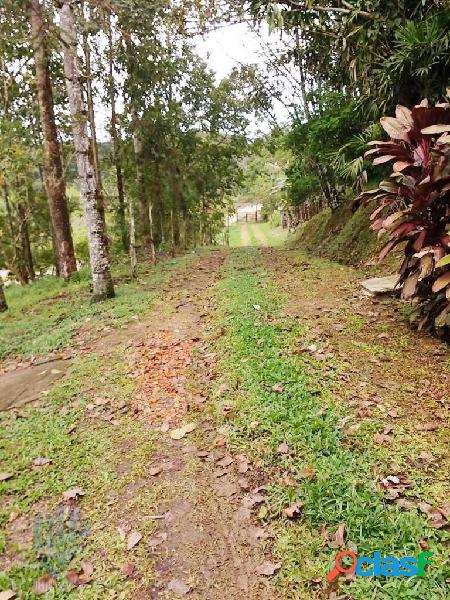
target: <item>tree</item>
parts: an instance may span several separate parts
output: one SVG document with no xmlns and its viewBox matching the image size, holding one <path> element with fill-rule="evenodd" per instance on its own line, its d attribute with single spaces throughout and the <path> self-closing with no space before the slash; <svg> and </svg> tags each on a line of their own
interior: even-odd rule
<svg viewBox="0 0 450 600">
<path fill-rule="evenodd" d="M 57 271 L 63 279 L 67 280 L 77 269 L 71 230 L 70 221 L 62 163 L 61 152 L 55 120 L 53 93 L 49 70 L 49 63 L 50 59 L 48 49 L 47 28 L 44 17 L 44 8 L 42 0 L 31 0 L 29 10 L 36 75 L 36 84 L 41 126 L 43 136 L 45 184 L 52 223 L 56 256 Z"/>
<path fill-rule="evenodd" d="M 383 111 L 393 109 L 398 101 L 414 106 L 425 94 L 432 100 L 439 100 L 443 95 L 450 76 L 450 59 L 448 50 L 450 46 L 449 13 L 444 7 L 444 2 L 428 2 L 421 0 L 402 0 L 395 2 L 384 0 L 365 1 L 317 0 L 308 1 L 284 0 L 273 2 L 266 0 L 250 0 L 246 5 L 248 10 L 259 19 L 267 18 L 271 28 L 279 27 L 293 36 L 291 58 L 299 57 L 294 36 L 298 34 L 303 68 L 307 73 L 310 92 L 325 90 L 346 93 L 359 98 L 359 104 L 375 118 Z"/>
<path fill-rule="evenodd" d="M 3 281 L 0 278 L 0 312 L 5 312 L 8 308 L 8 307 L 4 291 Z"/>
<path fill-rule="evenodd" d="M 90 151 L 90 142 L 87 125 L 87 114 L 83 94 L 82 75 L 80 71 L 77 50 L 77 29 L 71 0 L 63 0 L 58 3 L 62 46 L 64 59 L 64 70 L 72 123 L 72 129 L 76 156 L 78 176 L 80 181 L 81 195 L 84 207 L 88 234 L 88 240 L 93 291 L 92 301 L 100 301 L 114 296 L 114 288 L 111 273 L 105 230 L 105 225 L 102 212 L 101 195 Z"/>
<path fill-rule="evenodd" d="M 109 13 L 106 17 L 107 21 L 108 53 L 108 90 L 111 114 L 110 127 L 112 147 L 112 156 L 116 179 L 118 207 L 117 209 L 118 223 L 123 250 L 128 251 L 130 242 L 131 232 L 129 237 L 127 230 L 126 219 L 126 207 L 123 171 L 121 160 L 120 145 L 120 141 L 117 120 L 116 95 L 117 97 L 114 67 L 114 61 L 115 57 L 114 50 L 114 41 L 112 21 L 112 17 Z M 133 226 L 134 233 L 134 215 L 133 218 L 133 224 L 130 223 L 130 231 Z M 133 245 L 132 254 L 134 251 L 134 260 L 135 258 L 135 249 Z M 130 209 L 130 215 L 134 212 Z"/>
</svg>

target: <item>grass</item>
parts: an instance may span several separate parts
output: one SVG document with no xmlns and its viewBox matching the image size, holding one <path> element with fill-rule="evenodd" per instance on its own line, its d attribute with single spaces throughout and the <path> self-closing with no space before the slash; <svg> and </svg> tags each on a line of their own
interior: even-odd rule
<svg viewBox="0 0 450 600">
<path fill-rule="evenodd" d="M 19 419 L 11 412 L 0 414 L 2 437 L 0 448 L 0 462 L 15 477 L 0 484 L 0 493 L 3 497 L 0 521 L 2 544 L 15 558 L 12 568 L 0 574 L 0 589 L 14 589 L 23 600 L 34 600 L 40 597 L 31 590 L 34 582 L 45 573 L 54 573 L 58 584 L 45 596 L 56 600 L 108 598 L 129 598 L 133 587 L 120 574 L 120 564 L 130 558 L 143 557 L 144 548 L 137 548 L 133 557 L 127 556 L 115 528 L 121 522 L 129 520 L 138 509 L 141 515 L 138 527 L 142 534 L 152 531 L 153 523 L 144 517 L 153 510 L 157 500 L 157 490 L 147 485 L 132 494 L 126 494 L 128 487 L 143 478 L 154 448 L 154 439 L 143 423 L 130 416 L 117 414 L 118 425 L 94 419 L 86 409 L 87 403 L 100 394 L 114 403 L 127 402 L 133 390 L 133 384 L 127 373 L 127 364 L 123 360 L 123 352 L 119 350 L 115 354 L 101 358 L 94 356 L 78 360 L 72 373 L 50 391 L 44 408 L 24 408 Z M 79 568 L 80 560 L 91 560 L 95 568 L 94 582 L 89 586 L 75 590 L 65 579 L 66 571 Z M 79 486 L 87 493 L 79 503 L 81 512 L 76 508 L 68 511 L 62 504 L 62 491 Z M 33 529 L 33 544 L 23 546 L 14 537 L 14 522 L 24 518 L 28 521 L 27 529 Z M 32 470 L 32 460 L 39 457 L 49 457 L 53 463 L 41 470 Z M 118 471 L 118 467 L 125 459 L 128 468 Z M 9 526 L 12 514 L 15 518 Z"/>
<path fill-rule="evenodd" d="M 220 383 L 226 382 L 237 391 L 228 391 L 223 397 L 223 403 L 233 407 L 233 418 L 230 440 L 233 447 L 257 456 L 259 466 L 269 480 L 267 518 L 275 518 L 278 541 L 275 551 L 284 566 L 278 579 L 285 598 L 309 599 L 317 596 L 317 584 L 312 580 L 326 575 L 337 551 L 324 546 L 319 529 L 324 526 L 331 537 L 340 523 L 345 523 L 347 546 L 352 544 L 360 555 L 369 555 L 377 550 L 386 555 L 418 556 L 420 539 L 427 539 L 433 555 L 433 566 L 424 578 L 401 578 L 385 579 L 359 578 L 347 588 L 354 600 L 384 599 L 401 600 L 409 598 L 440 600 L 448 597 L 446 579 L 450 575 L 445 546 L 450 540 L 449 534 L 431 529 L 416 510 L 405 512 L 395 505 L 387 503 L 375 482 L 377 472 L 392 458 L 386 450 L 367 443 L 376 428 L 376 423 L 362 428 L 351 442 L 343 435 L 340 420 L 347 412 L 331 396 L 318 376 L 320 370 L 312 357 L 298 357 L 292 350 L 308 337 L 308 331 L 293 321 L 280 319 L 280 307 L 284 299 L 277 291 L 255 250 L 237 252 L 230 258 L 224 278 L 217 290 L 219 313 L 225 333 L 220 342 Z M 295 501 L 303 502 L 302 519 L 296 523 L 279 520 L 281 510 Z M 295 455 L 291 457 L 279 457 L 276 447 L 285 441 Z M 276 483 L 286 474 L 296 482 L 292 486 Z M 281 393 L 272 391 L 272 386 L 281 383 L 285 386 Z"/>
<path fill-rule="evenodd" d="M 10 356 L 21 357 L 44 354 L 61 349 L 69 345 L 73 337 L 80 328 L 108 327 L 117 328 L 128 322 L 138 313 L 142 316 L 152 308 L 156 290 L 169 278 L 171 273 L 182 269 L 195 258 L 193 253 L 160 263 L 155 266 L 141 265 L 137 280 L 130 279 L 127 262 L 114 266 L 114 276 L 116 280 L 116 298 L 97 304 L 90 304 L 89 274 L 86 268 L 77 274 L 72 281 L 65 283 L 54 277 L 45 277 L 25 287 L 11 286 L 6 291 L 9 310 L 0 315 L 0 359 Z"/>
<path fill-rule="evenodd" d="M 254 223 L 240 223 L 242 222 L 233 224 L 229 228 L 229 243 L 230 247 L 240 247 L 248 245 L 244 241 L 242 235 L 243 228 L 247 228 L 251 246 L 257 246 L 262 245 L 258 240 L 258 238 L 255 233 L 256 228 L 260 233 L 260 237 L 265 238 L 265 246 L 280 246 L 284 243 L 287 233 L 279 227 L 275 228 L 268 222 Z"/>
</svg>

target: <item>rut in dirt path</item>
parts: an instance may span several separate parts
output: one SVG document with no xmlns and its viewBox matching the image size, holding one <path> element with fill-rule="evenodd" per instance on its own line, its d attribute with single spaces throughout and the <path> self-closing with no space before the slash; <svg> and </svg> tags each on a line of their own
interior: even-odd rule
<svg viewBox="0 0 450 600">
<path fill-rule="evenodd" d="M 264 551 L 271 538 L 271 532 L 258 526 L 253 521 L 252 510 L 264 500 L 258 491 L 251 463 L 245 455 L 233 456 L 226 451 L 225 442 L 202 409 L 207 400 L 205 392 L 210 380 L 214 356 L 202 340 L 207 326 L 205 319 L 209 307 L 206 293 L 219 276 L 219 269 L 228 251 L 211 251 L 192 277 L 178 285 L 176 314 L 161 320 L 151 334 L 134 342 L 135 350 L 131 363 L 137 384 L 136 411 L 154 428 L 158 430 L 157 449 L 150 466 L 155 486 L 161 486 L 162 499 L 155 517 L 157 529 L 150 543 L 151 551 L 148 568 L 155 574 L 155 585 L 139 589 L 135 599 L 177 598 L 189 594 L 189 598 L 209 600 L 236 599 L 271 600 L 277 598 L 264 571 L 271 568 Z M 195 430 L 187 433 L 180 428 L 181 423 L 195 424 Z"/>
</svg>

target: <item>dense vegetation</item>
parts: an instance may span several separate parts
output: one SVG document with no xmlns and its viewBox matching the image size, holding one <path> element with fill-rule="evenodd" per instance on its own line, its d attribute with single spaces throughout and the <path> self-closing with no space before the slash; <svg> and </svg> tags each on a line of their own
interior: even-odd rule
<svg viewBox="0 0 450 600">
<path fill-rule="evenodd" d="M 222 216 L 229 192 L 242 176 L 239 161 L 246 150 L 248 117 L 269 102 L 259 85 L 257 72 L 251 66 L 233 70 L 227 79 L 216 83 L 214 74 L 195 53 L 192 36 L 204 29 L 205 7 L 198 3 L 187 3 L 181 8 L 168 2 L 52 2 L 13 0 L 2 3 L 0 15 L 1 42 L 0 167 L 2 202 L 0 213 L 0 266 L 9 269 L 22 285 L 34 280 L 36 271 L 46 270 L 53 261 L 57 275 L 67 280 L 77 269 L 77 259 L 86 259 L 84 235 L 74 242 L 73 215 L 84 209 L 94 300 L 114 296 L 110 262 L 120 252 L 130 253 L 132 272 L 139 257 L 155 261 L 159 250 L 210 243 L 222 227 Z M 97 143 L 100 113 L 110 136 L 108 145 Z"/>
<path fill-rule="evenodd" d="M 429 102 L 443 103 L 450 73 L 450 14 L 441 1 L 375 2 L 343 2 L 339 0 L 307 2 L 184 2 L 85 2 L 27 0 L 7 1 L 1 6 L 1 98 L 0 131 L 2 149 L 0 172 L 2 192 L 0 260 L 22 285 L 53 264 L 56 274 L 67 280 L 89 256 L 94 300 L 114 296 L 110 262 L 121 253 L 129 253 L 133 274 L 140 258 L 155 262 L 160 251 L 212 243 L 222 228 L 225 213 L 232 211 L 233 201 L 263 201 L 265 217 L 270 218 L 281 207 L 294 207 L 318 198 L 333 211 L 381 178 L 364 153 L 367 143 L 380 138 L 379 117 L 393 112 L 398 103 L 410 108 L 427 98 Z M 241 66 L 220 82 L 195 52 L 195 36 L 220 24 L 250 19 L 257 25 L 267 21 L 270 31 L 281 31 L 283 43 L 267 55 L 268 78 L 252 66 Z M 270 112 L 272 100 L 283 101 L 283 89 L 276 86 L 288 76 L 296 98 L 289 108 L 292 121 L 249 145 L 247 132 L 250 119 Z M 441 231 L 446 232 L 448 193 L 444 187 L 439 216 Z M 108 144 L 98 144 L 98 119 L 101 113 L 110 137 Z M 73 228 L 74 217 L 82 209 L 85 214 L 85 229 Z M 439 330 L 446 329 L 446 317 L 439 305 Z M 432 283 L 420 298 L 426 301 L 436 288 Z M 436 148 L 442 157 L 448 156 L 440 141 Z M 1 290 L 0 303 L 3 310 L 8 305 Z M 443 241 L 442 251 L 447 255 L 448 245 Z"/>
</svg>

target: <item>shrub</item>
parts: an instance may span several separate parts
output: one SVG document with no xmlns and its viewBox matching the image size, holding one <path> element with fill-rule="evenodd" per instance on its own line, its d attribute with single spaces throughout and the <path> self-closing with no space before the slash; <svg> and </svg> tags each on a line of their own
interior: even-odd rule
<svg viewBox="0 0 450 600">
<path fill-rule="evenodd" d="M 393 162 L 393 171 L 388 181 L 382 181 L 377 189 L 365 192 L 358 197 L 357 202 L 376 202 L 378 206 L 371 216 L 373 230 L 378 231 L 380 236 L 387 233 L 389 238 L 379 255 L 379 262 L 400 243 L 405 243 L 405 257 L 399 271 L 400 275 L 398 285 L 403 285 L 401 296 L 417 305 L 418 328 L 434 328 L 439 335 L 448 337 L 450 332 L 450 236 L 449 232 L 450 214 L 450 104 L 439 104 L 430 108 L 426 100 L 411 110 L 403 106 L 397 106 L 396 117 L 383 117 L 380 124 L 390 137 L 390 141 L 375 141 L 368 144 L 373 146 L 364 156 L 374 158 L 373 164 L 378 165 Z"/>
</svg>

